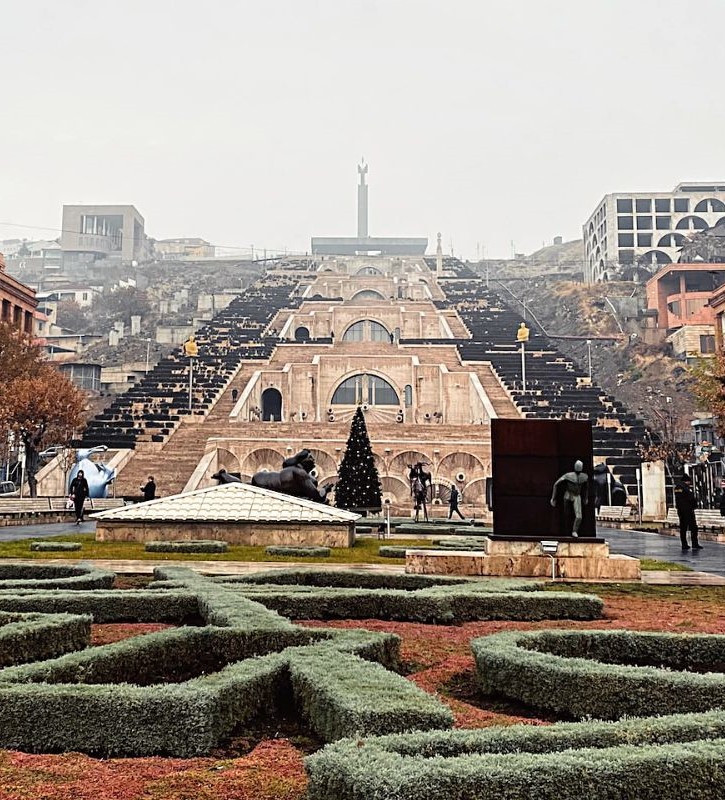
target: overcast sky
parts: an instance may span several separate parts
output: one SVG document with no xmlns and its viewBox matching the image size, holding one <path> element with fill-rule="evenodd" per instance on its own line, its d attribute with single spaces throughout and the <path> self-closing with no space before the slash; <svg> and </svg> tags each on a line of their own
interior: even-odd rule
<svg viewBox="0 0 725 800">
<path fill-rule="evenodd" d="M 427 235 L 434 250 L 436 231 L 443 232 L 444 250 L 474 259 L 479 244 L 490 258 L 534 250 L 557 235 L 579 238 L 582 224 L 604 193 L 621 190 L 668 190 L 682 180 L 725 180 L 723 77 L 725 73 L 725 2 L 666 0 L 495 0 L 125 0 L 115 3 L 84 0 L 0 0 L 0 237 L 52 238 L 58 231 L 10 227 L 5 222 L 59 229 L 62 203 L 133 203 L 145 218 L 149 236 L 201 236 L 218 245 L 306 251 L 311 235 L 356 235 L 356 164 L 362 155 L 370 163 L 370 235 Z"/>
</svg>

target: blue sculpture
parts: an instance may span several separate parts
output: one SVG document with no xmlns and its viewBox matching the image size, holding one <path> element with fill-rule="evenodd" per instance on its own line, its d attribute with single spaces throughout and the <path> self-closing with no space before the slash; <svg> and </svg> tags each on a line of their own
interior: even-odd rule
<svg viewBox="0 0 725 800">
<path fill-rule="evenodd" d="M 89 487 L 89 497 L 95 499 L 107 497 L 109 488 L 116 476 L 116 470 L 102 463 L 97 463 L 90 460 L 91 455 L 108 451 L 107 446 L 98 446 L 90 449 L 80 449 L 76 451 L 76 462 L 68 475 L 68 487 L 81 469 L 83 471 Z"/>
</svg>

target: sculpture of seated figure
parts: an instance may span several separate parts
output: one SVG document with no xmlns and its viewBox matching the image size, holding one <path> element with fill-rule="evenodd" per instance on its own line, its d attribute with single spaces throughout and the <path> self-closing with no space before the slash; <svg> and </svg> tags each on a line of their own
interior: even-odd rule
<svg viewBox="0 0 725 800">
<path fill-rule="evenodd" d="M 551 500 L 551 507 L 557 507 L 557 493 L 560 485 L 564 486 L 563 500 L 565 505 L 571 503 L 574 514 L 572 537 L 577 537 L 583 516 L 583 508 L 587 503 L 587 488 L 588 476 L 583 471 L 583 463 L 578 459 L 574 465 L 574 470 L 564 474 L 554 483 Z"/>
</svg>

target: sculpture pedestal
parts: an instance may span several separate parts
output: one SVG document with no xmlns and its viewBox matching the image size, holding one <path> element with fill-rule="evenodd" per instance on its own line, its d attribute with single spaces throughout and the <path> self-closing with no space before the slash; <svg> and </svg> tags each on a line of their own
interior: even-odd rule
<svg viewBox="0 0 725 800">
<path fill-rule="evenodd" d="M 608 544 L 603 539 L 566 539 L 559 542 L 556 553 L 550 555 L 544 552 L 539 540 L 486 537 L 481 551 L 413 550 L 406 551 L 406 573 L 470 576 L 525 577 L 552 578 L 552 556 L 555 562 L 557 579 L 570 580 L 604 580 L 637 581 L 641 580 L 640 560 L 627 556 L 610 554 Z"/>
</svg>

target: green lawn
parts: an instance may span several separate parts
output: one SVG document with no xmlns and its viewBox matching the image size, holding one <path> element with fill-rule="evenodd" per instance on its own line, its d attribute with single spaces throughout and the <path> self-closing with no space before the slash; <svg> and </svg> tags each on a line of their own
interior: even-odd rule
<svg viewBox="0 0 725 800">
<path fill-rule="evenodd" d="M 677 563 L 652 559 L 641 559 L 641 569 L 649 571 L 655 570 L 660 571 L 693 571 L 693 568 L 689 566 Z"/>
<path fill-rule="evenodd" d="M 329 557 L 320 557 L 276 556 L 266 555 L 264 546 L 229 546 L 228 552 L 220 554 L 158 553 L 145 552 L 143 543 L 133 542 L 96 542 L 93 534 L 80 534 L 70 531 L 62 535 L 41 538 L 44 542 L 61 541 L 82 543 L 81 550 L 66 552 L 35 552 L 30 550 L 30 539 L 10 542 L 0 542 L 0 558 L 26 558 L 49 559 L 55 558 L 81 560 L 91 559 L 201 561 L 284 562 L 327 563 L 359 563 L 404 565 L 400 559 L 379 557 L 378 551 L 379 546 L 393 543 L 402 546 L 417 547 L 431 544 L 426 540 L 410 539 L 380 540 L 373 538 L 358 539 L 353 548 L 333 548 Z"/>
</svg>

